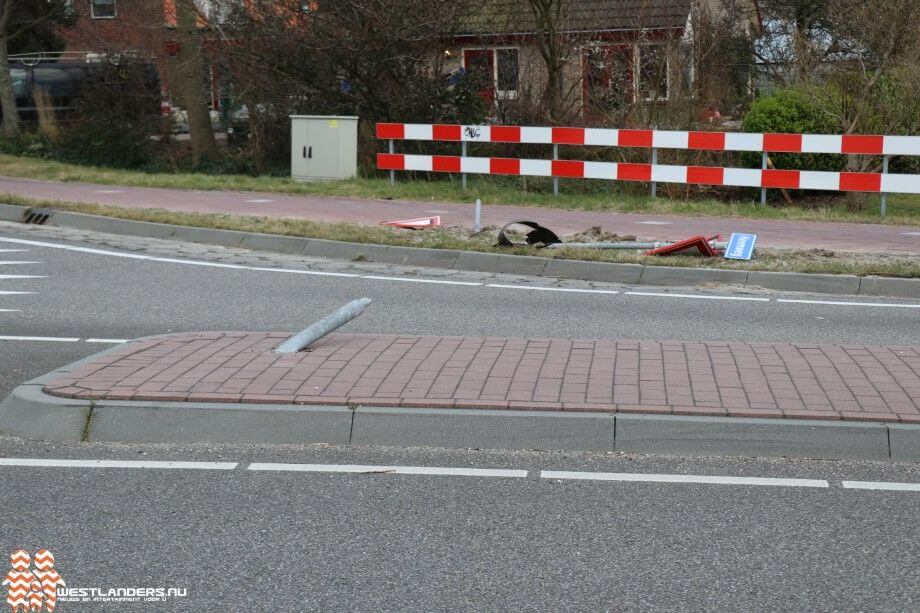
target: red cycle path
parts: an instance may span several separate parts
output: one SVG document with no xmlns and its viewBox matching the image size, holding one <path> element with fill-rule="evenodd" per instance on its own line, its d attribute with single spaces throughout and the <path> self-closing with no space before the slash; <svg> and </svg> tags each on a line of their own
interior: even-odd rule
<svg viewBox="0 0 920 613">
<path fill-rule="evenodd" d="M 152 401 L 386 406 L 512 410 L 583 411 L 920 423 L 920 347 L 660 342 L 625 340 L 518 339 L 491 337 L 428 337 L 396 335 L 332 334 L 316 343 L 309 351 L 283 355 L 271 351 L 289 335 L 282 333 L 215 332 L 172 335 L 136 342 L 85 365 L 47 384 L 44 391 L 52 395 L 71 398 Z"/>
<path fill-rule="evenodd" d="M 757 233 L 761 247 L 808 249 L 817 248 L 842 251 L 920 254 L 920 226 L 901 226 L 730 218 L 669 216 L 490 205 L 484 203 L 483 224 L 500 226 L 510 221 L 522 219 L 536 221 L 563 235 L 571 235 L 598 226 L 621 235 L 634 235 L 647 240 L 680 240 L 691 236 L 721 234 L 726 237 L 734 232 Z M 174 211 L 310 219 L 322 221 L 376 224 L 382 221 L 437 215 L 441 215 L 443 224 L 472 226 L 473 204 L 376 200 L 281 195 L 270 193 L 177 190 L 38 181 L 0 177 L 0 192 L 41 199 L 97 203 L 130 208 L 156 208 Z"/>
</svg>

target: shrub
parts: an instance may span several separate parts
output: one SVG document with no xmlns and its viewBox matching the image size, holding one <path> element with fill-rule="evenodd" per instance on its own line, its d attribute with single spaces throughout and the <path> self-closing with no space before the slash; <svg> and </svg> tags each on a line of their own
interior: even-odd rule
<svg viewBox="0 0 920 613">
<path fill-rule="evenodd" d="M 77 163 L 126 168 L 139 168 L 149 163 L 153 155 L 154 137 L 163 126 L 159 111 L 158 92 L 152 87 L 144 64 L 102 64 L 94 68 L 81 86 L 74 102 L 74 110 L 63 131 L 57 157 Z"/>
<path fill-rule="evenodd" d="M 798 90 L 782 90 L 756 100 L 743 118 L 742 126 L 744 131 L 757 133 L 832 134 L 840 133 L 840 129 L 834 119 L 814 102 L 814 98 Z M 771 154 L 771 160 L 777 168 L 787 169 L 836 171 L 841 169 L 844 162 L 842 156 L 822 154 Z M 755 154 L 745 155 L 745 161 L 752 165 L 760 164 L 760 156 Z"/>
</svg>

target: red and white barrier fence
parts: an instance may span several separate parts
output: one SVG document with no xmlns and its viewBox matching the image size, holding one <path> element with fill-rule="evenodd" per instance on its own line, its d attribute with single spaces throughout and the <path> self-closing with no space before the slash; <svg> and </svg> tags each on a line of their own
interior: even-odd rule
<svg viewBox="0 0 920 613">
<path fill-rule="evenodd" d="M 378 154 L 378 169 L 391 171 L 391 181 L 395 181 L 395 171 L 414 171 L 458 173 L 464 176 L 471 174 L 553 177 L 557 194 L 559 178 L 576 178 L 650 182 L 654 196 L 657 183 L 668 183 L 761 188 L 761 200 L 765 204 L 767 188 L 881 193 L 883 216 L 886 211 L 886 193 L 920 193 L 920 175 L 890 174 L 888 168 L 890 157 L 898 155 L 920 156 L 920 136 L 821 135 L 606 129 L 592 128 L 445 125 L 377 123 L 377 138 L 389 140 L 389 153 Z M 878 155 L 883 157 L 883 173 L 826 172 L 769 169 L 769 153 L 808 153 Z M 762 152 L 762 169 L 657 165 L 657 149 L 713 151 Z M 593 162 L 558 159 L 558 145 L 645 148 L 652 150 L 652 164 Z M 467 144 L 472 143 L 553 145 L 553 160 L 467 157 Z M 403 155 L 394 152 L 397 140 L 458 142 L 462 145 L 462 156 Z"/>
<path fill-rule="evenodd" d="M 396 140 L 530 144 L 553 144 L 566 145 L 746 152 L 855 154 L 872 155 L 920 155 L 920 136 L 828 135 L 641 130 L 553 127 L 484 126 L 410 124 L 379 123 L 377 127 L 377 139 Z"/>
<path fill-rule="evenodd" d="M 920 175 L 902 175 L 866 173 L 747 169 L 732 168 L 551 160 L 386 154 L 379 154 L 377 162 L 380 170 L 435 172 L 516 176 L 535 176 L 561 178 L 576 178 L 721 186 L 843 191 L 872 192 L 920 193 Z"/>
</svg>

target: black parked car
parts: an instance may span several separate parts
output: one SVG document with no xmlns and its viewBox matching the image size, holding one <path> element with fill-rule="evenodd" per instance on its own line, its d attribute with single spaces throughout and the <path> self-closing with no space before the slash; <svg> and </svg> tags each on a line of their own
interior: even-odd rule
<svg viewBox="0 0 920 613">
<path fill-rule="evenodd" d="M 107 65 L 100 62 L 91 63 L 83 62 L 60 62 L 40 61 L 35 63 L 15 62 L 11 60 L 11 75 L 14 95 L 21 120 L 25 122 L 38 122 L 38 113 L 33 94 L 37 88 L 42 89 L 50 99 L 51 104 L 59 118 L 65 118 L 71 110 L 82 85 L 89 79 L 102 78 Z M 150 113 L 160 115 L 160 82 L 156 66 L 146 62 L 143 66 L 145 88 L 149 91 L 151 100 Z"/>
</svg>

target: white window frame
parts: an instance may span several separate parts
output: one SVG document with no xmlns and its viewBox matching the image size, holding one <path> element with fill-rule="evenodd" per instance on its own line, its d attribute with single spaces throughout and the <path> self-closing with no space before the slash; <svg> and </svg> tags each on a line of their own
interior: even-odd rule
<svg viewBox="0 0 920 613">
<path fill-rule="evenodd" d="M 112 0 L 113 11 L 113 15 L 109 16 L 97 16 L 95 13 L 95 4 L 94 0 L 90 0 L 91 18 L 94 19 L 113 19 L 117 18 L 118 11 L 117 6 L 117 0 Z"/>
<path fill-rule="evenodd" d="M 519 96 L 521 81 L 521 49 L 517 46 L 487 46 L 470 46 L 461 48 L 461 64 L 464 70 L 467 70 L 466 61 L 466 51 L 489 51 L 492 55 L 493 72 L 492 78 L 496 101 L 501 100 L 516 100 Z M 516 50 L 518 58 L 518 90 L 500 90 L 498 86 L 498 50 Z"/>
<path fill-rule="evenodd" d="M 671 87 L 671 75 L 670 56 L 667 52 L 667 45 L 663 44 L 640 45 L 636 44 L 634 52 L 635 61 L 634 78 L 636 95 L 636 99 L 646 103 L 665 102 L 669 102 Z M 642 97 L 641 89 L 642 85 L 642 56 L 643 50 L 649 47 L 656 47 L 660 49 L 664 52 L 665 64 L 665 95 L 655 98 L 648 98 Z"/>
</svg>

